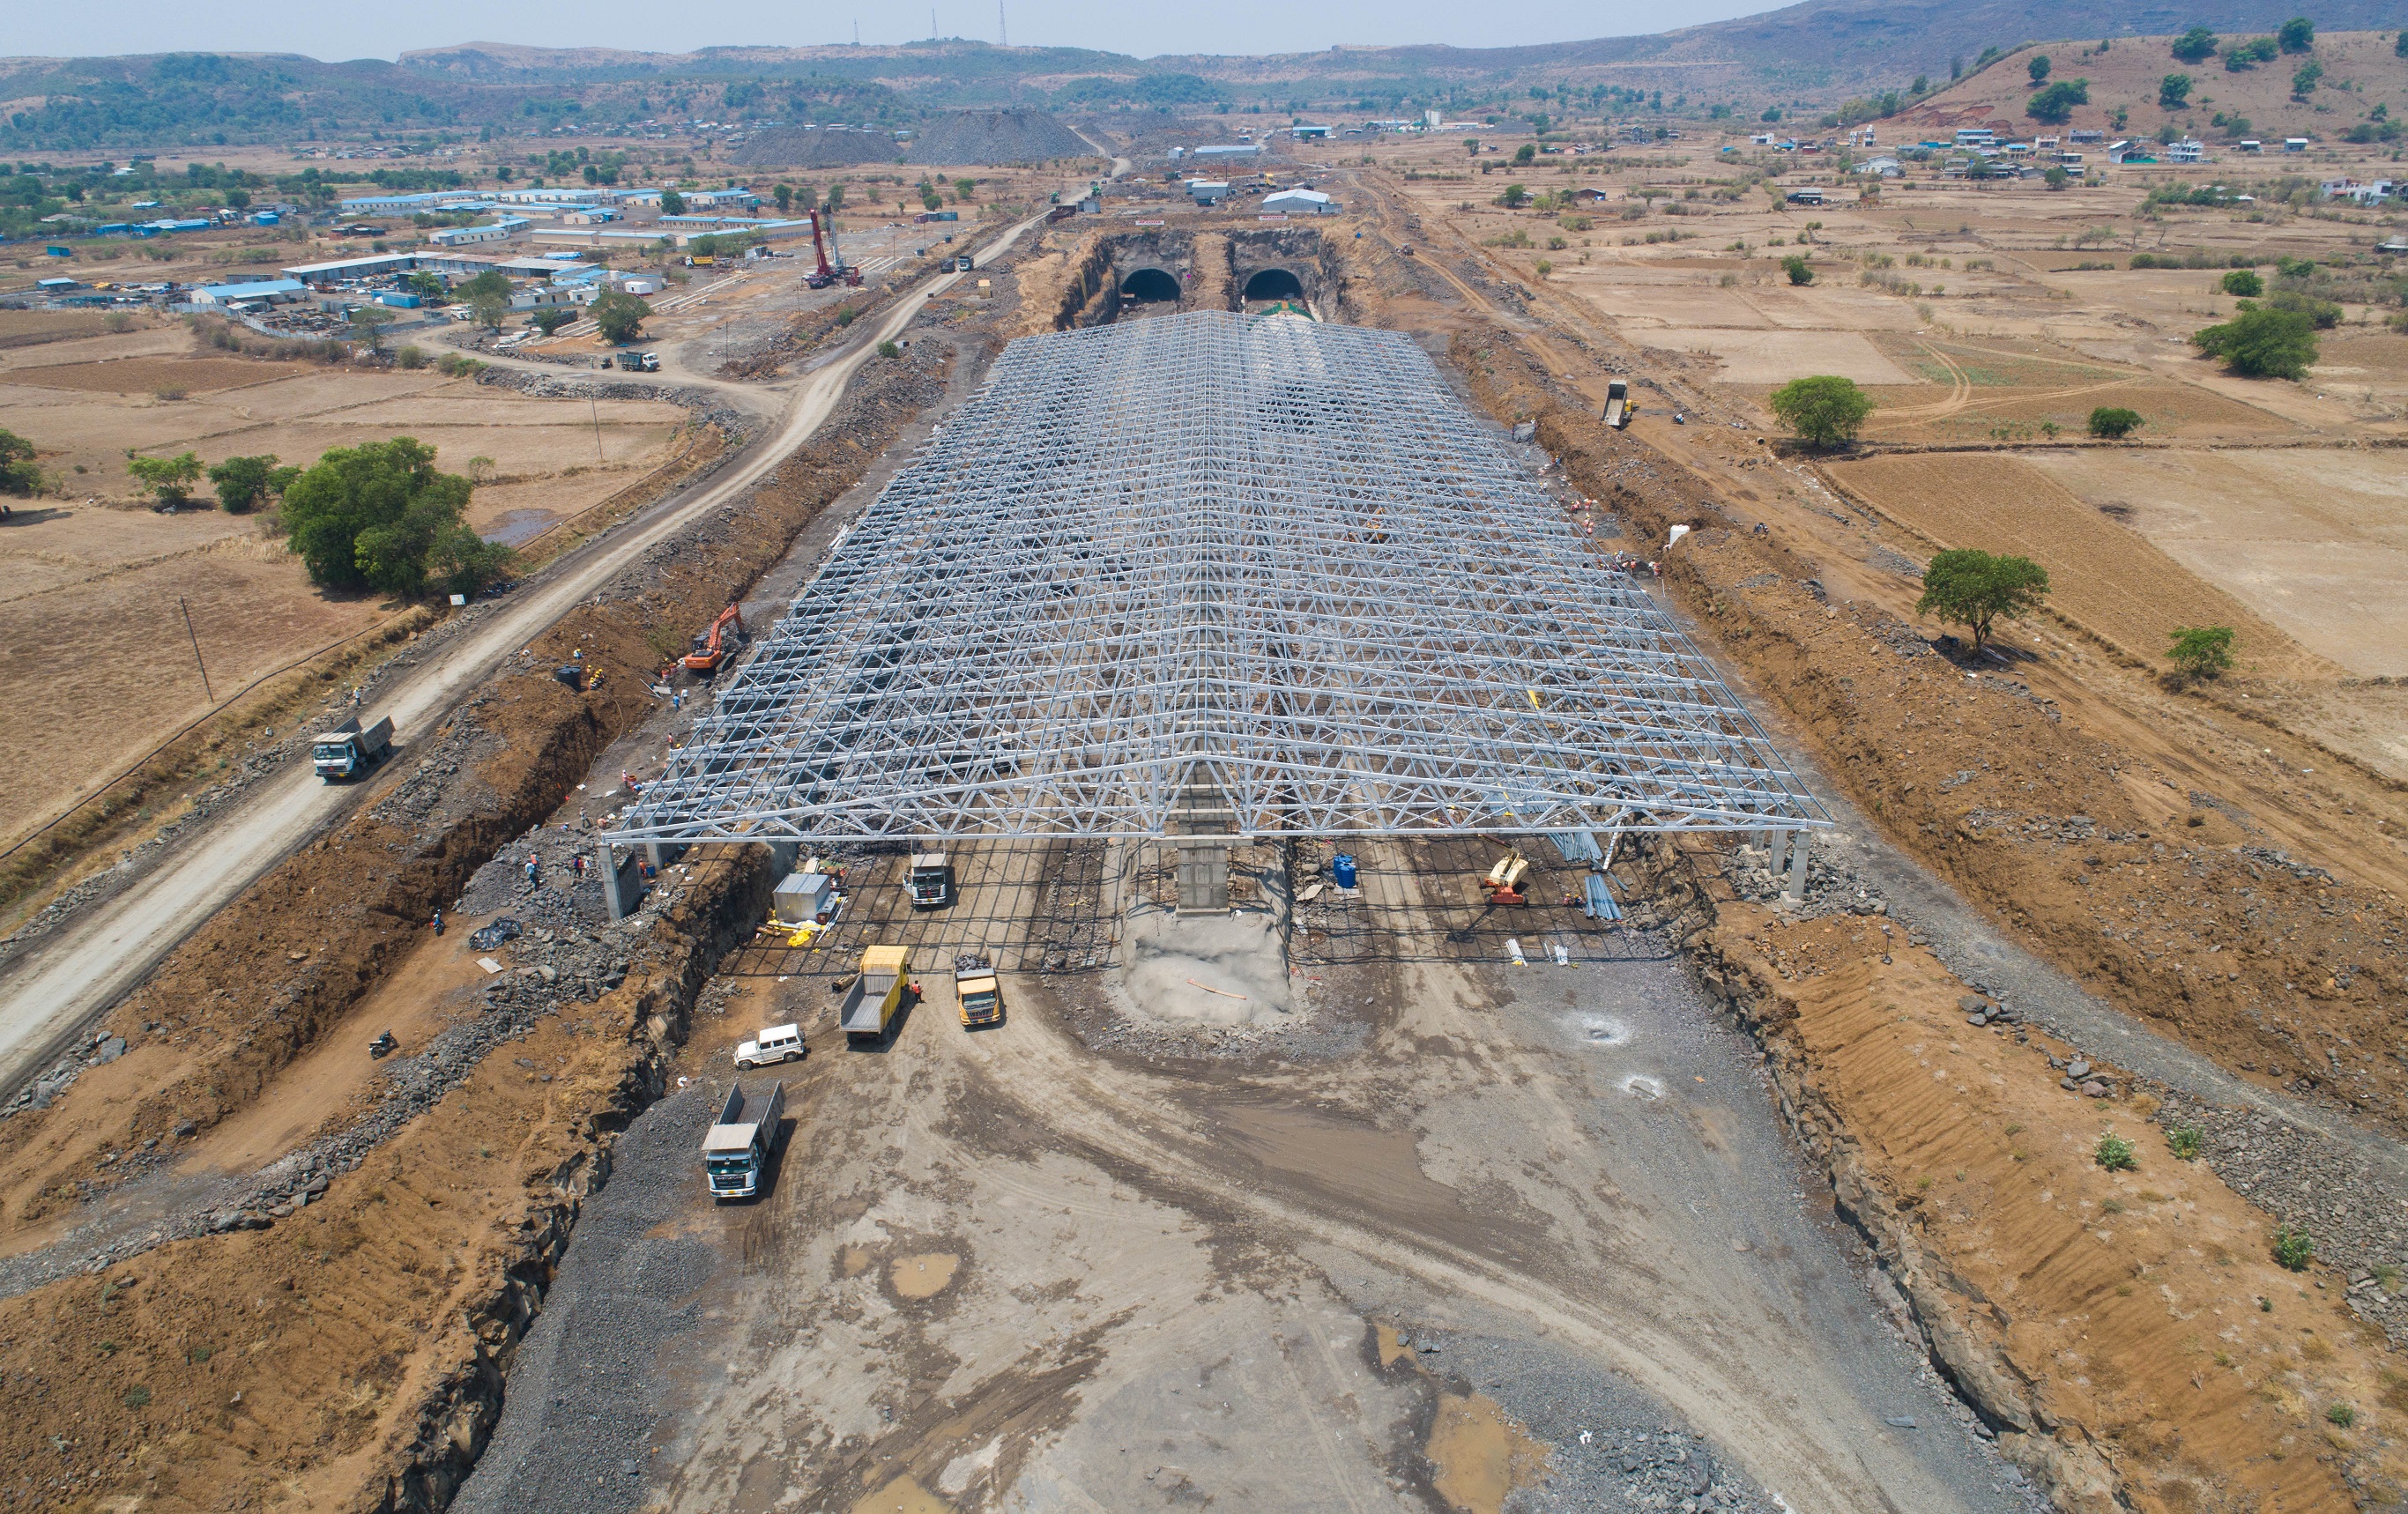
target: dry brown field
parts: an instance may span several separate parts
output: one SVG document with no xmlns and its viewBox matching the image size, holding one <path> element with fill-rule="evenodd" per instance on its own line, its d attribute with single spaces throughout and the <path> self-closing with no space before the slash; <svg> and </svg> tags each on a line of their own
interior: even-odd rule
<svg viewBox="0 0 2408 1514">
<path fill-rule="evenodd" d="M 218 699 L 302 655 L 379 622 L 397 608 L 370 595 L 322 592 L 257 520 L 219 513 L 206 481 L 195 493 L 201 507 L 165 516 L 150 510 L 124 467 L 127 448 L 158 456 L 192 450 L 207 464 L 264 452 L 304 465 L 329 450 L 408 435 L 436 447 L 438 467 L 491 479 L 472 495 L 469 522 L 513 544 L 636 483 L 666 458 L 685 412 L 664 402 L 537 400 L 426 371 L 374 370 L 194 354 L 179 325 L 12 349 L 0 364 L 0 425 L 36 442 L 40 464 L 65 487 L 68 503 L 37 501 L 0 526 L 0 675 L 42 718 L 0 723 L 0 755 L 15 776 L 0 801 L 0 841 L 37 824 L 210 707 L 193 642 Z"/>
</svg>

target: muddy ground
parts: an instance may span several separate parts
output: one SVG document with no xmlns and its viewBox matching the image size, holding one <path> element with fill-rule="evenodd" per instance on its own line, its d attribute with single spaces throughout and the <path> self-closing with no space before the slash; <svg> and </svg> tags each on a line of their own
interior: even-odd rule
<svg viewBox="0 0 2408 1514">
<path fill-rule="evenodd" d="M 1872 1298 L 1865 1253 L 1786 1145 L 1750 1041 L 1713 1016 L 1665 941 L 1550 923 L 1581 950 L 1575 966 L 1513 969 L 1497 927 L 1450 944 L 1454 909 L 1417 907 L 1398 960 L 1324 968 L 1324 992 L 1280 1030 L 1231 1045 L 1136 1007 L 1184 1056 L 1100 1050 L 1081 1034 L 1117 1018 L 1096 1005 L 1121 967 L 1007 977 L 1008 1024 L 971 1034 L 952 1021 L 947 975 L 922 967 L 925 993 L 888 1047 L 848 1049 L 821 975 L 747 975 L 677 1064 L 694 1082 L 635 1124 L 517 1364 L 494 1446 L 462 1494 L 466 1509 L 868 1507 L 1423 1507 L 1521 1508 L 1808 1507 L 2024 1508 L 2034 1499 Z M 702 1193 L 692 1150 L 727 1083 L 726 1052 L 758 1021 L 801 1020 L 814 1054 L 784 1070 L 794 1121 L 775 1186 L 762 1202 L 717 1207 Z M 1455 896 L 1454 856 L 1372 848 L 1366 891 Z M 1046 880 L 1042 854 L 1011 855 L 1026 892 Z"/>
</svg>

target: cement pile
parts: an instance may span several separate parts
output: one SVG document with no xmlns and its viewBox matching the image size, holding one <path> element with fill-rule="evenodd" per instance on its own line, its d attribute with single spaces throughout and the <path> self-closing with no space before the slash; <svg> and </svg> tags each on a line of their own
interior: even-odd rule
<svg viewBox="0 0 2408 1514">
<path fill-rule="evenodd" d="M 906 156 L 910 163 L 932 165 L 1001 164 L 1097 155 L 1094 147 L 1050 113 L 1029 109 L 997 109 L 951 112 L 929 119 L 907 148 Z"/>
<path fill-rule="evenodd" d="M 841 127 L 797 126 L 765 130 L 754 136 L 731 155 L 731 161 L 742 165 L 779 167 L 832 167 L 871 163 L 892 163 L 901 156 L 901 147 L 887 132 Z"/>
</svg>

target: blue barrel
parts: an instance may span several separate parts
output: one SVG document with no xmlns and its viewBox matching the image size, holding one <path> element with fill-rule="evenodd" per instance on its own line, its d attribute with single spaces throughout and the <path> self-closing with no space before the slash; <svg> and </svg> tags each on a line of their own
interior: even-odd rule
<svg viewBox="0 0 2408 1514">
<path fill-rule="evenodd" d="M 1357 870 L 1355 858 L 1353 854 L 1339 853 L 1332 858 L 1331 868 L 1333 879 L 1339 887 L 1350 889 L 1357 887 Z"/>
</svg>

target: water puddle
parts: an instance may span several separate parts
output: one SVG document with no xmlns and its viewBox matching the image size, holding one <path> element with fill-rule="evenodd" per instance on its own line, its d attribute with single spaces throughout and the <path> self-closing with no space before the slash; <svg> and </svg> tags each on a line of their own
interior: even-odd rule
<svg viewBox="0 0 2408 1514">
<path fill-rule="evenodd" d="M 480 534 L 486 540 L 508 546 L 517 546 L 539 534 L 559 518 L 553 511 L 537 508 L 523 508 L 507 511 L 495 520 L 488 529 Z"/>
<path fill-rule="evenodd" d="M 1426 1446 L 1426 1454 L 1436 1470 L 1434 1487 L 1450 1506 L 1468 1514 L 1498 1514 L 1511 1493 L 1538 1480 L 1546 1472 L 1547 1450 L 1507 1416 L 1497 1403 L 1481 1393 L 1466 1396 L 1441 1393 Z"/>
<path fill-rule="evenodd" d="M 900 1297 L 913 1300 L 929 1298 L 943 1291 L 952 1280 L 959 1263 L 958 1256 L 952 1253 L 933 1252 L 897 1258 L 892 1264 L 891 1278 L 894 1291 Z"/>
<path fill-rule="evenodd" d="M 919 1485 L 912 1477 L 906 1475 L 864 1496 L 853 1505 L 851 1514 L 952 1514 L 952 1507 Z"/>
</svg>

